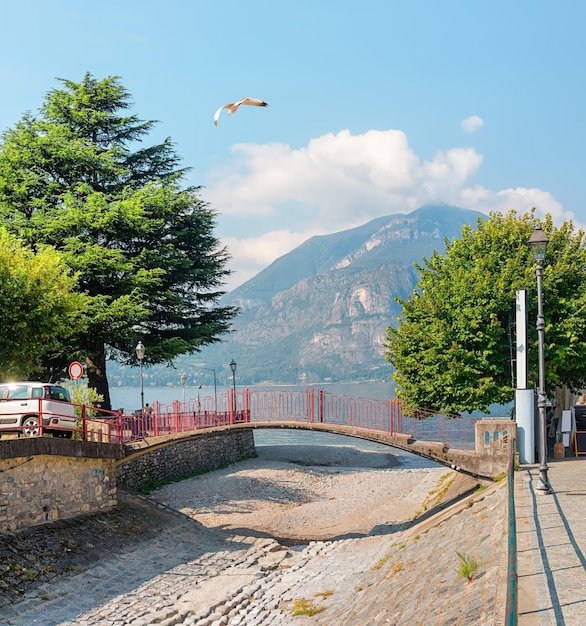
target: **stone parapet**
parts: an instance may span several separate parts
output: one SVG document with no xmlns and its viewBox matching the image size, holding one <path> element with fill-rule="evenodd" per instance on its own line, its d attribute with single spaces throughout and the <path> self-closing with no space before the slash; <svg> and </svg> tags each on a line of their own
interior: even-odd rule
<svg viewBox="0 0 586 626">
<path fill-rule="evenodd" d="M 494 479 L 507 471 L 512 448 L 512 441 L 516 439 L 516 423 L 509 418 L 485 418 L 475 422 L 475 450 L 461 450 L 450 448 L 445 442 L 418 440 L 413 435 L 404 433 L 390 433 L 344 425 L 304 422 L 251 423 L 242 427 L 255 428 L 286 428 L 322 431 L 357 437 L 390 445 L 437 461 L 456 470 L 481 478 Z"/>
</svg>

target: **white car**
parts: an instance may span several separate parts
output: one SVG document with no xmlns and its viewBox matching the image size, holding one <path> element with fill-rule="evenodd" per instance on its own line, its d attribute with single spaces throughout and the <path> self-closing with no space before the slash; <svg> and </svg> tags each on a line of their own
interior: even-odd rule
<svg viewBox="0 0 586 626">
<path fill-rule="evenodd" d="M 67 389 L 58 384 L 35 382 L 11 382 L 9 383 L 0 383 L 0 436 L 5 432 L 21 433 L 28 437 L 36 437 L 41 433 L 40 423 L 41 417 L 43 421 L 43 433 L 49 433 L 54 436 L 71 438 L 72 434 L 78 427 L 78 420 Z"/>
</svg>

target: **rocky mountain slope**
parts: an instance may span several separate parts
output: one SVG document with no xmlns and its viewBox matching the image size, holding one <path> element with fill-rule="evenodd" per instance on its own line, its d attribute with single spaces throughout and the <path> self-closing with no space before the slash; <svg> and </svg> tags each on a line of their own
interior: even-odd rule
<svg viewBox="0 0 586 626">
<path fill-rule="evenodd" d="M 475 225 L 480 213 L 447 205 L 426 205 L 410 213 L 378 218 L 360 227 L 330 235 L 313 237 L 294 250 L 282 256 L 255 277 L 228 294 L 223 301 L 239 306 L 242 312 L 235 321 L 234 330 L 219 344 L 205 348 L 193 361 L 215 368 L 225 376 L 229 376 L 227 365 L 233 357 L 237 361 L 239 384 L 270 383 L 297 384 L 339 381 L 389 380 L 392 368 L 384 358 L 384 343 L 387 327 L 395 324 L 401 308 L 394 298 L 406 298 L 414 289 L 417 273 L 413 264 L 431 256 L 434 250 L 443 251 L 445 238 L 452 239 L 459 236 L 463 223 Z"/>
</svg>

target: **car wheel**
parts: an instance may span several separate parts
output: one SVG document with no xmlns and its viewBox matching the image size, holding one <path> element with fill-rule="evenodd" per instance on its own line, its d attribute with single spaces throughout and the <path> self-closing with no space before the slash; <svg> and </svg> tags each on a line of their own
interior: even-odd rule
<svg viewBox="0 0 586 626">
<path fill-rule="evenodd" d="M 22 431 L 26 437 L 35 437 L 39 435 L 40 429 L 39 418 L 35 416 L 28 416 L 23 422 L 22 427 Z"/>
</svg>

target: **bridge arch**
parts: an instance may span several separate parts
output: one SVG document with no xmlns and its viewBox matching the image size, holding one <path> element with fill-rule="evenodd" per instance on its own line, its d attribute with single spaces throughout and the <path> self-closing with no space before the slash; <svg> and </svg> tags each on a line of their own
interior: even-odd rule
<svg viewBox="0 0 586 626">
<path fill-rule="evenodd" d="M 127 478 L 135 473 L 125 469 L 131 462 L 140 468 L 135 471 L 150 483 L 210 470 L 256 455 L 253 434 L 254 430 L 271 429 L 286 429 L 330 433 L 371 441 L 406 451 L 439 463 L 466 474 L 485 479 L 493 479 L 506 470 L 510 456 L 510 442 L 515 437 L 514 424 L 511 420 L 490 419 L 477 422 L 476 441 L 481 443 L 481 450 L 461 450 L 451 447 L 444 442 L 419 440 L 408 434 L 387 432 L 340 424 L 296 421 L 248 422 L 221 426 L 184 433 L 142 439 L 127 447 L 127 457 L 118 461 L 122 484 L 135 489 L 140 480 Z M 165 448 L 178 446 L 178 450 L 164 452 Z M 175 469 L 161 471 L 167 465 Z M 164 461 L 166 458 L 179 460 Z M 174 477 L 168 474 L 175 472 Z"/>
</svg>

